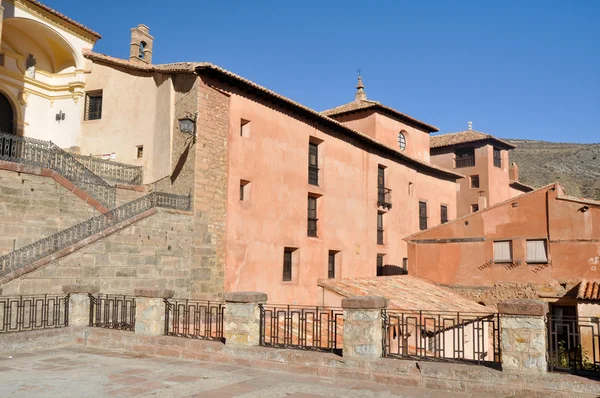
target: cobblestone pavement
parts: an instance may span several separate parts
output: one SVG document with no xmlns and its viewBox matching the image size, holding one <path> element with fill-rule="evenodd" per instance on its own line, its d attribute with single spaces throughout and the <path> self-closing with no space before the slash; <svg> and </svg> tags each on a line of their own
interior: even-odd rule
<svg viewBox="0 0 600 398">
<path fill-rule="evenodd" d="M 262 370 L 246 367 L 207 362 L 157 357 L 73 347 L 9 354 L 0 354 L 0 396 L 11 397 L 162 397 L 287 397 L 291 398 L 314 397 L 467 397 L 471 395 L 412 387 L 392 386 L 356 380 L 329 378 Z"/>
</svg>

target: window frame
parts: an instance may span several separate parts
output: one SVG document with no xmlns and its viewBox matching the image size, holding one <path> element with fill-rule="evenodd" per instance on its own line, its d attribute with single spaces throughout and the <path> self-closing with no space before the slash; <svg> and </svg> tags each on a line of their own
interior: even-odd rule
<svg viewBox="0 0 600 398">
<path fill-rule="evenodd" d="M 471 209 L 471 214 L 479 211 L 479 204 L 472 204 L 470 205 Z"/>
<path fill-rule="evenodd" d="M 313 142 L 309 142 L 308 155 L 308 182 L 310 185 L 319 186 L 319 144 Z"/>
<path fill-rule="evenodd" d="M 328 279 L 335 279 L 335 258 L 337 253 L 334 251 L 329 250 L 328 255 Z"/>
<path fill-rule="evenodd" d="M 398 135 L 398 143 L 400 151 L 404 151 L 406 148 L 407 142 L 406 138 L 406 134 L 404 131 L 400 131 Z"/>
<path fill-rule="evenodd" d="M 92 91 L 85 92 L 84 117 L 84 121 L 101 120 L 103 111 L 103 90 L 96 90 Z M 94 106 L 100 109 L 91 110 L 92 102 L 94 100 Z M 99 106 L 95 103 L 99 100 Z"/>
<path fill-rule="evenodd" d="M 548 242 L 547 239 L 527 239 L 526 242 L 526 252 L 525 256 L 526 260 L 525 262 L 528 264 L 548 264 L 549 260 Z M 529 243 L 540 242 L 543 244 L 545 259 L 543 260 L 530 260 L 529 256 L 530 250 Z"/>
<path fill-rule="evenodd" d="M 376 267 L 376 276 L 384 276 L 383 273 L 383 271 L 385 263 L 384 258 L 385 258 L 385 254 L 377 254 Z"/>
<path fill-rule="evenodd" d="M 422 232 L 422 230 L 426 230 L 428 227 L 428 217 L 427 202 L 425 201 L 419 201 L 419 210 L 418 214 L 419 218 L 419 228 Z"/>
<path fill-rule="evenodd" d="M 293 254 L 297 249 L 287 247 L 284 248 L 283 265 L 283 269 L 282 282 L 293 282 L 293 266 L 294 258 Z"/>
<path fill-rule="evenodd" d="M 498 148 L 494 147 L 493 148 L 493 163 L 495 167 L 502 168 L 502 150 Z"/>
<path fill-rule="evenodd" d="M 511 263 L 514 261 L 513 244 L 512 240 L 500 240 L 498 241 L 493 241 L 493 262 L 496 264 L 502 264 Z M 504 243 L 508 244 L 509 257 L 508 259 L 502 258 L 503 259 L 498 258 L 497 260 L 496 255 L 497 250 L 496 248 L 496 244 L 504 244 Z"/>
<path fill-rule="evenodd" d="M 471 175 L 470 178 L 470 188 L 473 189 L 480 189 L 480 176 L 478 175 Z M 476 186 L 474 183 L 476 180 Z"/>
<path fill-rule="evenodd" d="M 384 212 L 378 211 L 377 214 L 377 244 L 380 245 L 384 245 L 384 223 L 383 218 Z"/>
<path fill-rule="evenodd" d="M 440 223 L 443 224 L 447 223 L 448 221 L 448 205 L 441 204 L 440 207 Z"/>
<path fill-rule="evenodd" d="M 307 237 L 318 237 L 318 220 L 317 216 L 318 206 L 318 198 L 312 196 L 308 196 L 307 213 Z M 311 204 L 314 204 L 313 208 L 311 208 Z"/>
</svg>

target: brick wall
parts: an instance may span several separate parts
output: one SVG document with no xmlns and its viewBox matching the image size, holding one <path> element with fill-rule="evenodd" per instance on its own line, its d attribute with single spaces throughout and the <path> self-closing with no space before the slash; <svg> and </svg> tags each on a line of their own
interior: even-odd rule
<svg viewBox="0 0 600 398">
<path fill-rule="evenodd" d="M 160 210 L 156 213 L 114 234 L 110 235 L 41 268 L 2 285 L 3 295 L 54 293 L 61 293 L 63 285 L 80 284 L 99 286 L 102 293 L 132 294 L 135 288 L 166 288 L 175 290 L 177 297 L 188 298 L 190 283 L 192 228 L 192 216 Z"/>
<path fill-rule="evenodd" d="M 15 247 L 19 248 L 99 214 L 97 210 L 66 189 L 52 178 L 4 170 L 0 170 L 0 254 L 9 253 L 13 248 L 13 239 L 17 239 Z"/>
</svg>

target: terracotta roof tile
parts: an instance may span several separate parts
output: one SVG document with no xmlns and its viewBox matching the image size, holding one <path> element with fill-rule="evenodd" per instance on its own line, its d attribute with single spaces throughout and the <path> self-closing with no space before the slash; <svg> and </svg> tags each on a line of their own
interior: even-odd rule
<svg viewBox="0 0 600 398">
<path fill-rule="evenodd" d="M 593 300 L 600 300 L 600 281 L 592 281 L 582 280 L 579 286 L 577 297 L 578 299 Z"/>
<path fill-rule="evenodd" d="M 100 40 L 101 35 L 80 23 L 79 23 L 49 7 L 36 0 L 25 0 L 26 2 L 38 7 L 51 14 L 75 26 Z"/>
<path fill-rule="evenodd" d="M 468 130 L 454 133 L 449 133 L 440 135 L 430 136 L 430 148 L 435 148 L 444 147 L 467 143 L 489 140 L 502 145 L 510 150 L 517 147 L 505 141 L 488 134 L 472 130 Z"/>
<path fill-rule="evenodd" d="M 467 312 L 495 312 L 495 308 L 486 307 L 444 288 L 416 277 L 407 275 L 387 276 L 343 279 L 323 279 L 318 281 L 318 285 L 345 297 L 362 296 L 382 296 L 389 299 L 389 308 L 407 310 Z"/>
<path fill-rule="evenodd" d="M 437 127 L 425 123 L 414 118 L 382 104 L 376 101 L 366 100 L 355 100 L 355 101 L 321 112 L 324 115 L 332 117 L 361 110 L 373 108 L 374 109 L 379 109 L 405 120 L 412 122 L 420 126 L 429 132 L 435 132 L 439 131 Z"/>
</svg>

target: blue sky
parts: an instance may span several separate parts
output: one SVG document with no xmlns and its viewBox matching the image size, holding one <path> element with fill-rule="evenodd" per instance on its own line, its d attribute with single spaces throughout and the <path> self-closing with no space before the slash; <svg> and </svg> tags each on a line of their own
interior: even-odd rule
<svg viewBox="0 0 600 398">
<path fill-rule="evenodd" d="M 361 67 L 368 97 L 438 127 L 442 133 L 466 129 L 468 120 L 473 121 L 474 129 L 507 138 L 537 139 L 562 142 L 600 142 L 600 23 L 600 0 L 440 1 L 247 1 L 127 0 L 121 1 L 41 0 L 47 5 L 99 32 L 104 37 L 94 46 L 95 51 L 124 58 L 128 57 L 130 29 L 140 23 L 148 25 L 154 38 L 153 63 L 208 60 L 314 109 L 323 110 L 354 100 L 357 71 Z"/>
</svg>

